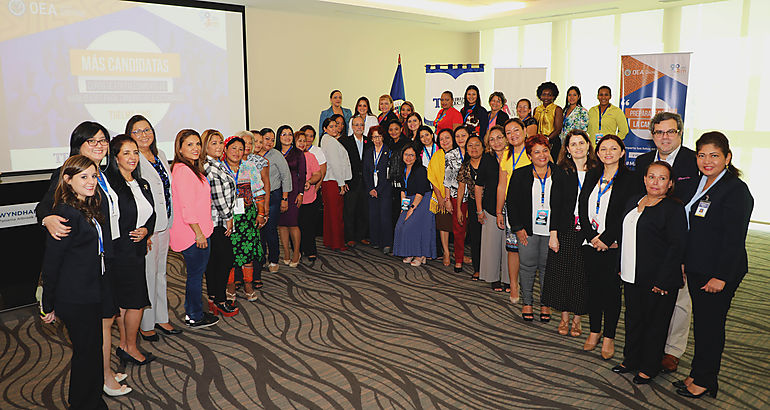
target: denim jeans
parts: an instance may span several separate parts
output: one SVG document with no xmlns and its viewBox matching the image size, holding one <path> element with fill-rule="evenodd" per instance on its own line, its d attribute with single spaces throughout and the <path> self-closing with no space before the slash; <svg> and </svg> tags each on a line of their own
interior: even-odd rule
<svg viewBox="0 0 770 410">
<path fill-rule="evenodd" d="M 202 284 L 203 274 L 207 265 L 210 253 L 210 238 L 207 238 L 208 245 L 205 249 L 198 248 L 196 244 L 194 243 L 182 252 L 185 261 L 187 272 L 187 277 L 185 289 L 185 297 L 184 306 L 186 314 L 191 320 L 196 321 L 200 320 L 203 316 L 202 297 Z"/>
</svg>

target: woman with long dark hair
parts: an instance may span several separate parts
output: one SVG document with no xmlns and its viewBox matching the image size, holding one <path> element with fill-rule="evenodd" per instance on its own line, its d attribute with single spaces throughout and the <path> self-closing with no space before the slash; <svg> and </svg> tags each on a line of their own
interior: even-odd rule
<svg viewBox="0 0 770 410">
<path fill-rule="evenodd" d="M 348 131 L 347 135 L 353 135 L 352 120 L 355 117 L 360 117 L 364 119 L 364 135 L 368 135 L 368 132 L 371 128 L 379 125 L 377 117 L 373 115 L 368 97 L 362 96 L 357 101 L 354 112 L 350 119 L 348 120 L 347 127 Z M 305 127 L 300 128 L 300 131 L 305 132 L 306 131 Z M 308 144 L 312 144 L 312 139 Z"/>
<path fill-rule="evenodd" d="M 587 131 L 589 119 L 588 112 L 589 111 L 582 106 L 582 99 L 580 91 L 577 86 L 571 86 L 567 91 L 567 95 L 565 101 L 565 107 L 563 111 L 563 121 L 562 130 L 560 134 L 560 139 L 566 146 L 566 141 L 564 141 L 570 131 L 574 130 Z"/>
<path fill-rule="evenodd" d="M 308 257 L 310 262 L 314 262 L 317 258 L 317 251 L 315 240 L 321 218 L 320 202 L 317 187 L 322 178 L 321 168 L 315 155 L 308 150 L 313 140 L 303 131 L 299 131 L 294 133 L 294 142 L 296 149 L 300 150 L 305 155 L 306 171 L 306 180 L 303 186 L 302 204 L 299 208 L 298 222 L 298 226 L 301 232 L 300 245 L 300 252 Z"/>
<path fill-rule="evenodd" d="M 466 154 L 457 177 L 458 187 L 455 209 L 461 209 L 463 198 L 467 197 L 467 213 L 458 212 L 455 217 L 458 225 L 467 226 L 471 251 L 471 259 L 474 272 L 470 279 L 479 281 L 481 257 L 481 225 L 480 220 L 484 213 L 482 202 L 484 188 L 476 189 L 476 182 L 484 150 L 482 141 L 477 135 L 471 134 L 466 142 Z"/>
<path fill-rule="evenodd" d="M 304 151 L 296 148 L 295 143 L 294 133 L 291 127 L 287 125 L 283 125 L 277 130 L 278 138 L 276 149 L 282 153 L 287 162 L 291 175 L 293 188 L 289 193 L 287 210 L 281 214 L 279 222 L 279 236 L 284 250 L 284 264 L 293 267 L 298 266 L 300 259 L 300 245 L 301 235 L 298 225 L 299 209 L 303 202 L 304 190 L 306 179 L 306 164 Z M 292 245 L 290 252 L 290 243 Z"/>
<path fill-rule="evenodd" d="M 363 177 L 368 197 L 369 228 L 372 245 L 376 248 L 382 248 L 383 252 L 387 254 L 392 250 L 393 232 L 391 220 L 392 192 L 392 186 L 388 178 L 388 174 L 391 152 L 388 146 L 384 143 L 384 139 L 379 127 L 371 128 L 368 136 L 372 143 L 364 148 L 363 161 Z"/>
<path fill-rule="evenodd" d="M 481 105 L 479 88 L 475 85 L 469 85 L 465 91 L 463 108 L 459 111 L 463 119 L 463 125 L 467 126 L 474 132 L 479 135 L 486 135 L 489 123 L 488 118 L 489 118 L 487 110 Z"/>
<path fill-rule="evenodd" d="M 403 189 L 401 193 L 401 214 L 395 229 L 394 238 L 393 255 L 403 257 L 403 262 L 415 267 L 425 263 L 427 258 L 435 258 L 436 254 L 435 233 L 435 215 L 429 211 L 429 205 L 431 194 L 431 188 L 427 175 L 427 170 L 421 163 L 421 159 L 413 147 L 407 146 L 402 152 L 401 166 L 403 170 Z"/>
<path fill-rule="evenodd" d="M 458 175 L 466 154 L 466 143 L 471 133 L 467 127 L 458 127 L 451 134 L 454 148 L 447 152 L 445 159 L 445 169 L 443 185 L 448 189 L 450 198 L 452 218 L 452 229 L 454 236 L 454 254 L 455 258 L 454 271 L 459 274 L 462 270 L 462 265 L 465 260 L 464 252 L 466 231 L 467 226 L 464 222 L 467 218 L 467 195 L 461 196 L 458 202 Z"/>
<path fill-rule="evenodd" d="M 321 147 L 327 160 L 327 170 L 322 187 L 322 196 L 324 209 L 323 240 L 325 246 L 334 250 L 346 250 L 344 234 L 344 224 L 342 216 L 343 208 L 343 195 L 347 192 L 348 188 L 346 181 L 352 178 L 352 173 L 348 154 L 343 145 L 338 141 L 339 133 L 338 124 L 332 117 L 323 122 L 324 134 L 321 139 Z"/>
</svg>

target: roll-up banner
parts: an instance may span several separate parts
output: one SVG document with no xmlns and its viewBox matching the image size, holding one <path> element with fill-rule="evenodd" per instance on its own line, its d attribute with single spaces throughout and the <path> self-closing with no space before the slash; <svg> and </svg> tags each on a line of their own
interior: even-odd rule
<svg viewBox="0 0 770 410">
<path fill-rule="evenodd" d="M 467 87 L 472 84 L 477 86 L 481 90 L 485 90 L 484 69 L 484 64 L 450 64 L 446 65 L 426 65 L 426 82 L 424 122 L 428 125 L 432 126 L 440 109 L 440 98 L 442 93 L 447 90 L 452 92 L 454 97 L 453 107 L 459 110 L 463 107 L 464 98 L 464 94 Z M 480 101 L 484 101 L 483 97 L 479 96 Z"/>
<path fill-rule="evenodd" d="M 690 60 L 690 53 L 663 53 L 659 54 L 627 55 L 621 56 L 622 67 L 621 76 L 621 97 L 620 106 L 628 120 L 629 132 L 624 141 L 627 149 L 627 165 L 633 166 L 638 156 L 654 149 L 654 144 L 648 127 L 651 119 L 656 113 L 665 111 L 678 113 L 684 118 L 687 91 Z"/>
</svg>

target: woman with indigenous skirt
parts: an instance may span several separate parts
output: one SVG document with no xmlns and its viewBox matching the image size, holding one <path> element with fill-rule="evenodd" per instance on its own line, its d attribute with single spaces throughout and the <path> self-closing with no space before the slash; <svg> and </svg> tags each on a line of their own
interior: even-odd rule
<svg viewBox="0 0 770 410">
<path fill-rule="evenodd" d="M 234 267 L 240 267 L 243 273 L 245 298 L 249 301 L 256 301 L 258 296 L 252 285 L 254 262 L 258 263 L 263 254 L 259 229 L 266 223 L 264 201 L 265 192 L 260 173 L 250 161 L 242 161 L 245 146 L 245 142 L 241 137 L 231 136 L 225 142 L 224 165 L 236 182 L 236 193 L 233 228 L 230 239 L 233 246 L 234 266 L 230 273 L 226 293 L 227 298 L 232 305 L 236 297 L 234 278 Z"/>
<path fill-rule="evenodd" d="M 431 188 L 427 175 L 427 169 L 422 165 L 420 156 L 416 154 L 414 147 L 406 146 L 402 151 L 400 167 L 404 170 L 399 174 L 403 175 L 403 188 L 401 192 L 401 214 L 395 228 L 394 243 L 393 251 L 394 255 L 404 257 L 403 262 L 417 267 L 425 263 L 427 258 L 436 258 L 435 231 L 435 215 L 429 211 L 429 205 L 431 198 Z"/>
</svg>

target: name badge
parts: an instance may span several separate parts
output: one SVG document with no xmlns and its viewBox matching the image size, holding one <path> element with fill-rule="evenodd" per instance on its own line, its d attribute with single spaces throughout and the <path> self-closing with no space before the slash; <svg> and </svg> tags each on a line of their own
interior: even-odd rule
<svg viewBox="0 0 770 410">
<path fill-rule="evenodd" d="M 581 230 L 580 220 L 579 222 L 579 216 L 575 216 L 575 222 L 574 224 L 576 232 Z"/>
<path fill-rule="evenodd" d="M 378 172 L 375 170 L 373 174 L 373 181 L 375 188 L 378 184 Z"/>
<path fill-rule="evenodd" d="M 710 206 L 710 201 L 706 199 L 704 199 L 699 202 L 695 212 L 695 216 L 703 218 L 704 217 L 705 217 L 708 210 Z"/>
<path fill-rule="evenodd" d="M 409 198 L 405 198 L 401 200 L 401 209 L 404 211 L 408 210 L 411 203 L 411 201 Z"/>
<path fill-rule="evenodd" d="M 239 215 L 245 214 L 245 208 L 244 199 L 242 198 L 236 198 L 234 206 L 234 214 Z"/>
<path fill-rule="evenodd" d="M 592 229 L 598 232 L 599 228 L 599 224 L 596 220 L 592 218 L 591 223 Z"/>
<path fill-rule="evenodd" d="M 538 210 L 536 215 L 535 224 L 538 225 L 543 226 L 547 225 L 548 220 L 549 210 Z"/>
</svg>

